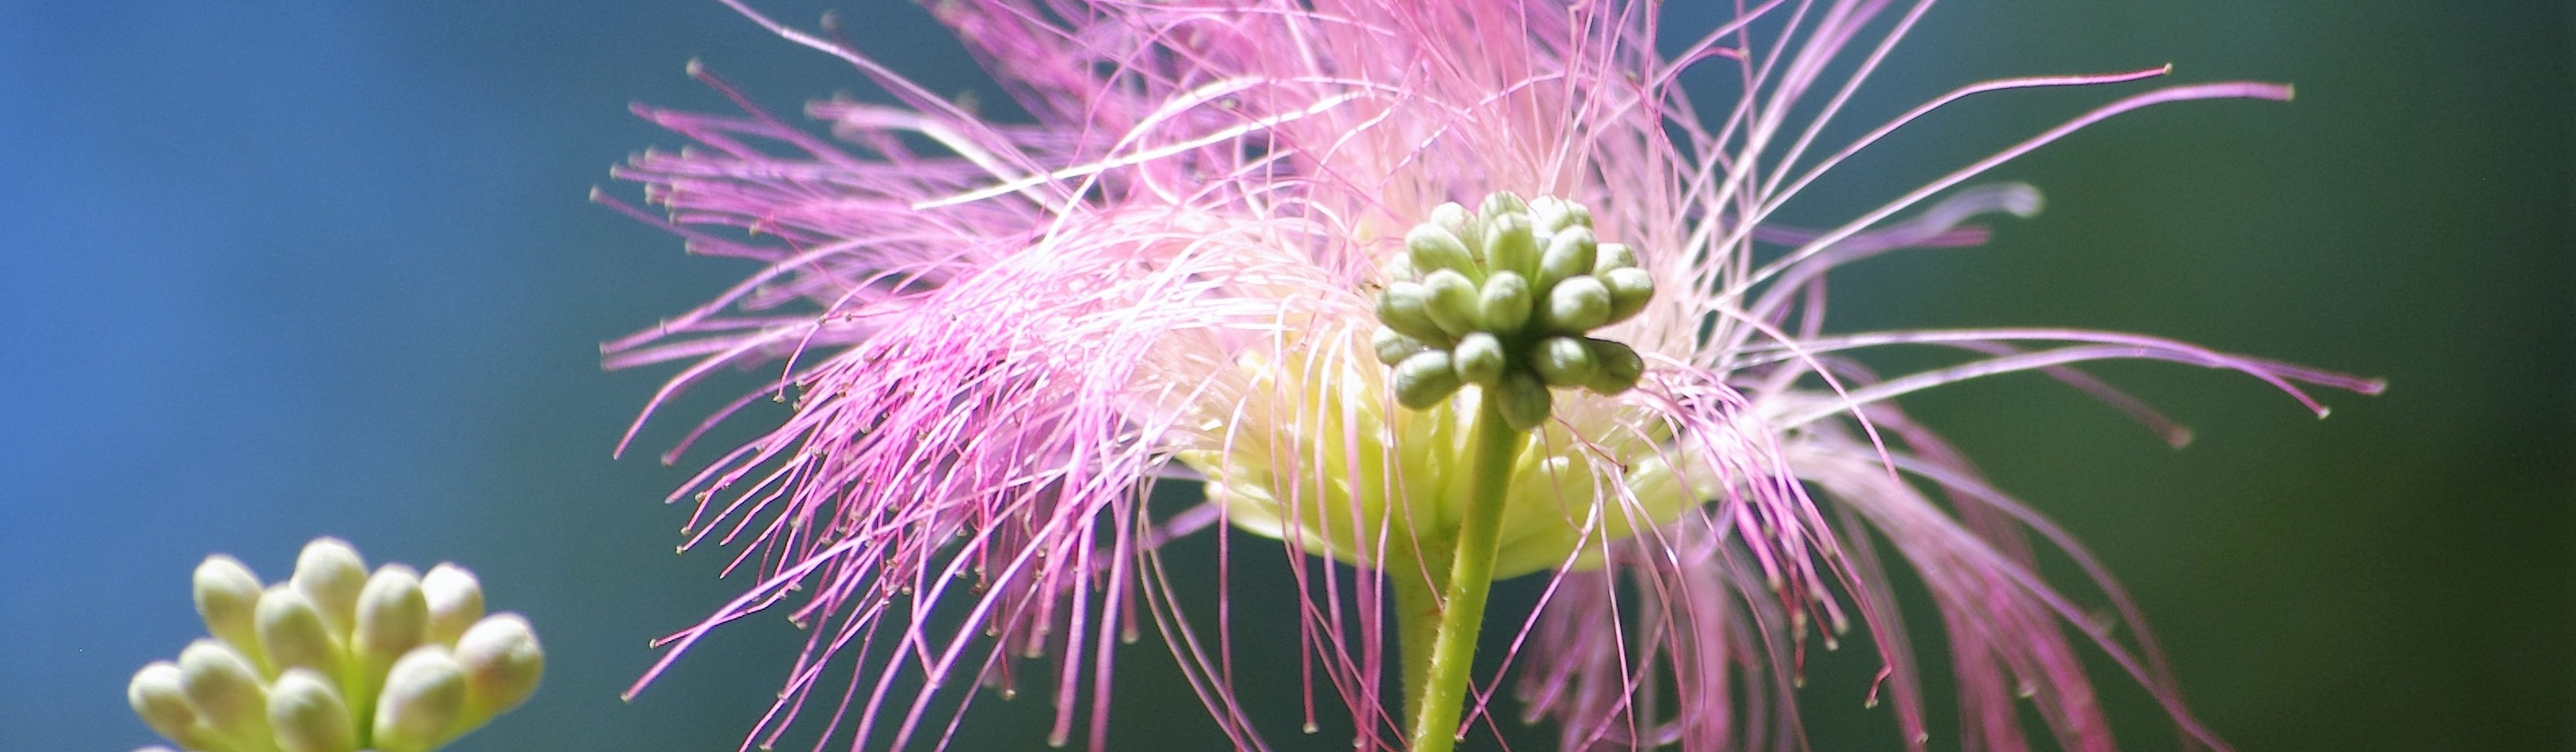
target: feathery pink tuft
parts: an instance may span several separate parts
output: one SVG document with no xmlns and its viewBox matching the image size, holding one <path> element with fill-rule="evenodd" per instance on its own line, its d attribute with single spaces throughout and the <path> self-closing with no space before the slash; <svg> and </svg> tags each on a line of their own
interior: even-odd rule
<svg viewBox="0 0 2576 752">
<path fill-rule="evenodd" d="M 685 237 L 694 253 L 757 260 L 764 268 L 707 304 L 604 348 L 610 368 L 686 362 L 645 413 L 724 370 L 780 369 L 687 434 L 665 461 L 754 399 L 793 399 L 785 425 L 720 457 L 673 496 L 698 502 L 689 541 L 737 545 L 759 583 L 702 623 L 673 636 L 659 670 L 718 625 L 783 603 L 811 635 L 776 705 L 745 744 L 773 742 L 798 717 L 819 714 L 865 745 L 948 739 L 961 712 L 932 702 L 943 678 L 1052 695 L 1058 742 L 1079 732 L 1100 749 L 1117 646 L 1155 628 L 1238 749 L 1265 748 L 1234 695 L 1229 624 L 1173 597 L 1158 548 L 1173 536 L 1238 527 L 1281 539 L 1306 601 L 1300 642 L 1309 693 L 1341 698 L 1366 750 L 1400 748 L 1388 587 L 1426 573 L 1401 564 L 1433 493 L 1407 483 L 1402 444 L 1434 441 L 1441 428 L 1397 415 L 1366 345 L 1381 266 L 1435 205 L 1507 190 L 1587 204 L 1602 235 L 1633 247 L 1661 290 L 1649 311 L 1616 329 L 1650 364 L 1643 386 L 1618 398 L 1573 397 L 1539 439 L 1561 513 L 1522 519 L 1524 566 L 1552 579 L 1508 655 L 1525 715 L 1554 721 L 1564 749 L 1788 750 L 1804 744 L 1793 691 L 1808 646 L 1858 628 L 1884 659 L 1881 688 L 1911 749 L 1926 749 L 1923 690 L 1886 568 L 1902 562 L 1928 585 L 1953 656 L 1967 749 L 2026 749 L 2016 698 L 2026 697 L 2068 750 L 2112 748 L 2081 655 L 2104 652 L 2163 700 L 2189 737 L 2218 742 L 2187 714 L 2127 598 L 2066 534 L 1997 490 L 1892 400 L 1920 389 L 1990 374 L 2036 369 L 2104 399 L 2179 445 L 2189 433 L 2075 365 L 2110 358 L 2146 358 L 2238 371 L 2274 385 L 2323 416 L 2307 386 L 2376 393 L 2378 382 L 2136 335 L 2053 329 L 1824 332 L 1824 271 L 1893 250 L 1974 245 L 1987 236 L 1977 217 L 2038 211 L 2028 186 L 1967 184 L 1996 165 L 2122 112 L 2183 99 L 2287 99 L 2286 86 L 2199 83 L 2131 93 L 1825 230 L 1778 227 L 1771 217 L 1832 167 L 1924 113 L 1974 95 L 2028 87 L 2127 85 L 2169 70 L 1999 80 L 1963 86 L 1842 145 L 1823 134 L 1931 2 L 1769 0 L 1661 55 L 1665 33 L 1652 2 L 956 0 L 929 3 L 1035 121 L 997 123 L 928 93 L 855 49 L 725 0 L 758 24 L 855 65 L 901 105 L 826 100 L 807 108 L 832 139 L 768 115 L 708 73 L 691 72 L 744 106 L 736 116 L 636 110 L 697 144 L 678 153 L 647 152 L 616 171 L 668 216 L 601 200 Z M 2080 561 L 2127 628 L 2104 626 L 2037 574 L 2029 533 Z M 1266 506 L 1209 503 L 1157 520 L 1143 502 L 1156 481 L 1177 477 L 1252 490 Z M 1937 345 L 1974 356 L 1939 370 L 1881 378 L 1847 353 L 1890 345 Z M 1710 68 L 1736 83 L 1732 100 L 1694 104 L 1678 80 Z M 840 688 L 823 685 L 827 662 L 864 653 L 888 667 Z M 1340 499 L 1382 497 L 1394 511 L 1364 514 Z"/>
</svg>

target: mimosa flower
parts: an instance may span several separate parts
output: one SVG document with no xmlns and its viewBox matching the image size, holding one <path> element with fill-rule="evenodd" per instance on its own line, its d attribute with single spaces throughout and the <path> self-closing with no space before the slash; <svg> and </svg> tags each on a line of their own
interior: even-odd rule
<svg viewBox="0 0 2576 752">
<path fill-rule="evenodd" d="M 737 543 L 759 582 L 703 623 L 673 636 L 663 666 L 717 625 L 785 602 L 811 638 L 751 742 L 770 743 L 801 715 L 824 715 L 864 746 L 948 739 L 965 709 L 933 701 L 942 680 L 974 678 L 1006 695 L 1034 689 L 1053 698 L 1055 738 L 1103 747 L 1118 645 L 1151 634 L 1166 644 L 1237 748 L 1266 748 L 1235 694 L 1236 671 L 1226 606 L 1175 597 L 1161 545 L 1177 536 L 1245 531 L 1277 541 L 1303 592 L 1298 649 L 1309 699 L 1342 703 L 1362 749 L 1441 748 L 1488 725 L 1500 680 L 1431 656 L 1473 646 L 1490 580 L 1544 577 L 1546 594 L 1534 614 L 1496 614 L 1522 714 L 1558 728 L 1562 749 L 1785 749 L 1801 744 L 1796 690 L 1809 650 L 1861 632 L 1883 666 L 1879 688 L 1911 748 L 1927 746 L 1923 689 L 1887 567 L 1909 565 L 1932 594 L 1957 681 L 1965 748 L 2023 749 L 2022 698 L 2070 750 L 2111 748 L 2083 656 L 2106 653 L 2204 742 L 2121 591 L 2063 532 L 1998 490 L 1894 401 L 1917 390 L 1996 373 L 2041 370 L 2182 442 L 2183 430 L 2074 365 L 2113 357 L 2154 359 L 2248 373 L 2323 415 L 2305 385 L 2376 392 L 2380 383 L 2146 336 L 2045 328 L 1832 333 L 1825 328 L 1825 272 L 1884 252 L 1981 243 L 1980 216 L 2037 212 L 2033 188 L 1969 183 L 1998 164 L 2128 110 L 2185 99 L 2288 99 L 2283 85 L 2226 81 L 2133 92 L 1827 229 L 1780 226 L 1774 216 L 1822 174 L 1923 114 L 1982 92 L 2133 83 L 2169 70 L 1984 81 L 1932 100 L 1844 144 L 1823 135 L 1931 3 L 1768 1 L 1717 28 L 1669 38 L 1653 3 L 967 0 L 929 3 L 1032 118 L 1006 122 L 933 95 L 828 35 L 799 31 L 726 1 L 786 38 L 847 60 L 902 103 L 815 102 L 830 140 L 768 115 L 695 66 L 691 72 L 744 105 L 740 116 L 638 110 L 698 146 L 639 156 L 621 169 L 669 219 L 605 200 L 686 237 L 694 253 L 756 260 L 763 269 L 706 305 L 604 348 L 611 368 L 688 361 L 647 410 L 727 369 L 775 372 L 667 453 L 760 399 L 793 403 L 783 426 L 718 458 L 674 496 L 698 502 L 689 540 Z M 1880 377 L 1851 355 L 1898 345 L 1955 349 L 1966 361 L 1925 372 Z M 2034 533 L 2086 566 L 2089 594 L 2066 594 L 2041 578 L 2027 537 Z M 1203 502 L 1168 515 L 1145 501 L 1163 480 L 1202 487 Z M 827 686 L 826 663 L 858 654 L 884 669 Z M 1731 85 L 1720 102 L 1691 102 L 1684 75 Z M 2109 601 L 2121 625 L 2094 623 L 2093 598 Z"/>
</svg>

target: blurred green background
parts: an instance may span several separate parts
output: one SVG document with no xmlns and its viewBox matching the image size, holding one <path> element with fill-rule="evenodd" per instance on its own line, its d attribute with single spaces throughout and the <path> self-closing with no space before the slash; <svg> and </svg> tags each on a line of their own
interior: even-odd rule
<svg viewBox="0 0 2576 752">
<path fill-rule="evenodd" d="M 625 114 L 630 100 L 718 111 L 726 104 L 679 73 L 696 56 L 781 112 L 834 90 L 876 95 L 837 62 L 772 39 L 712 2 L 0 2 L 0 473 L 0 725 L 12 750 L 130 749 L 152 740 L 121 701 L 126 677 L 200 633 L 187 604 L 186 573 L 208 551 L 231 551 L 278 578 L 306 538 L 340 534 L 378 561 L 459 561 L 482 572 L 494 606 L 532 615 L 553 658 L 546 686 L 530 705 L 450 749 L 731 750 L 769 699 L 797 637 L 779 619 L 753 619 L 720 634 L 631 705 L 616 694 L 656 656 L 643 643 L 715 608 L 742 583 L 715 581 L 724 552 L 671 555 L 686 509 L 656 503 L 685 473 L 650 459 L 676 432 L 651 432 L 640 455 L 612 462 L 608 448 L 666 371 L 601 374 L 594 345 L 696 303 L 750 271 L 742 264 L 683 256 L 675 239 L 583 202 L 605 167 L 637 149 L 681 142 Z M 2296 103 L 2193 103 L 2122 117 L 2001 170 L 2048 192 L 2047 214 L 2002 226 L 1991 247 L 1897 256 L 1838 275 L 1836 328 L 2042 324 L 2140 331 L 2389 379 L 2386 397 L 2325 394 L 2337 413 L 2322 424 L 2252 380 L 2172 365 L 2100 369 L 2198 430 L 2198 443 L 2173 452 L 2111 411 L 2035 376 L 1964 385 L 1908 402 L 2013 491 L 2073 529 L 2135 590 L 2202 718 L 2244 750 L 2572 750 L 2576 736 L 2576 245 L 2571 245 L 2572 12 L 2565 3 L 1997 1 L 1937 8 L 1848 118 L 1855 128 L 1972 79 L 2177 64 L 2177 81 L 2252 78 L 2296 83 Z M 2005 95 L 1942 112 L 1813 192 L 1799 212 L 1837 218 L 2111 98 L 2101 90 Z M 1151 641 L 1126 653 L 1114 725 L 1118 749 L 1213 749 L 1219 739 Z M 857 43 L 934 90 L 1000 96 L 913 4 L 856 2 L 842 9 Z M 1868 661 L 1845 650 L 1804 694 L 1817 749 L 1896 749 L 1886 712 L 1859 709 Z M 1044 703 L 984 701 L 959 737 L 962 749 L 1043 749 Z M 2141 693 L 2097 671 L 2129 749 L 2173 748 Z M 1346 735 L 1296 736 L 1294 695 L 1256 696 L 1279 749 L 1345 750 Z M 1282 623 L 1281 594 L 1240 596 L 1249 626 Z M 1292 660 L 1246 666 L 1269 686 L 1294 685 Z M 827 4 L 771 1 L 760 6 L 804 22 Z M 1675 29 L 1703 29 L 1702 9 L 1675 3 Z"/>
</svg>

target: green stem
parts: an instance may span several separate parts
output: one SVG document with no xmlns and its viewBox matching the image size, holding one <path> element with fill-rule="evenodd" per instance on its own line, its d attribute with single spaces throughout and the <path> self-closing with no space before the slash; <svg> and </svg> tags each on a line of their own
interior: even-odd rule
<svg viewBox="0 0 2576 752">
<path fill-rule="evenodd" d="M 1440 623 L 1442 588 L 1447 579 L 1447 563 L 1453 556 L 1454 546 L 1446 541 L 1425 540 L 1419 543 L 1419 560 L 1408 558 L 1391 562 L 1387 574 L 1395 604 L 1396 624 L 1400 637 L 1400 655 L 1404 673 L 1401 687 L 1404 699 L 1403 717 L 1408 724 L 1419 715 L 1422 698 L 1426 694 L 1432 651 Z"/>
<path fill-rule="evenodd" d="M 1504 502 L 1513 463 L 1525 438 L 1522 432 L 1513 429 L 1501 415 L 1499 398 L 1489 393 L 1481 396 L 1471 447 L 1470 500 L 1458 530 L 1453 562 L 1447 571 L 1445 600 L 1436 605 L 1438 624 L 1430 639 L 1428 659 L 1416 670 L 1415 628 L 1404 627 L 1411 728 L 1410 752 L 1450 752 L 1454 747 L 1474 662 L 1474 657 L 1492 581 L 1499 545 Z M 1399 613 L 1399 619 L 1420 619 L 1425 613 L 1411 609 Z M 1398 584 L 1399 606 L 1405 606 L 1404 585 Z M 1412 577 L 1407 572 L 1393 575 L 1400 581 Z"/>
</svg>

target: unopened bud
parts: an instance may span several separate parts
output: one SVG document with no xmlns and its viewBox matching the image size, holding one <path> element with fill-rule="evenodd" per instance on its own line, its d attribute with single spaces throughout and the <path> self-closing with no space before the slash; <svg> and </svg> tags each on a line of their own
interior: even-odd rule
<svg viewBox="0 0 2576 752">
<path fill-rule="evenodd" d="M 1521 214 L 1526 215 L 1529 211 L 1529 205 L 1518 195 L 1508 191 L 1497 191 L 1488 195 L 1479 208 L 1478 215 L 1490 225 L 1504 214 Z"/>
<path fill-rule="evenodd" d="M 1479 331 L 1463 336 L 1452 352 L 1453 366 L 1461 380 L 1468 383 L 1490 386 L 1498 383 L 1509 364 L 1509 358 L 1501 342 L 1491 334 Z"/>
<path fill-rule="evenodd" d="M 428 607 L 428 623 L 423 635 L 423 641 L 452 645 L 468 627 L 484 615 L 485 604 L 478 579 L 469 571 L 451 563 L 440 563 L 423 576 L 420 586 Z M 1382 327 L 1381 332 L 1394 334 Z"/>
<path fill-rule="evenodd" d="M 1533 294 L 1527 279 L 1516 272 L 1505 270 L 1490 274 L 1480 290 L 1479 305 L 1479 317 L 1486 331 L 1501 333 L 1516 333 L 1525 326 L 1532 312 Z"/>
<path fill-rule="evenodd" d="M 1398 281 L 1390 283 L 1377 302 L 1376 313 L 1381 323 L 1401 334 L 1432 345 L 1444 346 L 1453 340 L 1450 335 L 1443 331 L 1427 312 L 1431 293 L 1422 284 Z"/>
<path fill-rule="evenodd" d="M 189 703 L 199 713 L 199 719 L 215 734 L 235 744 L 255 749 L 266 747 L 269 731 L 266 720 L 266 693 L 255 670 L 246 657 L 219 641 L 201 638 L 182 651 L 177 663 L 183 691 Z"/>
<path fill-rule="evenodd" d="M 359 598 L 355 630 L 351 644 L 352 653 L 365 665 L 386 666 L 422 642 L 430 615 L 421 580 L 410 567 L 389 563 L 378 570 L 366 585 Z"/>
<path fill-rule="evenodd" d="M 258 641 L 279 670 L 297 666 L 310 667 L 328 675 L 337 675 L 343 665 L 343 647 L 339 639 L 331 632 L 319 611 L 303 591 L 282 583 L 271 588 L 261 596 L 256 615 Z"/>
<path fill-rule="evenodd" d="M 1544 339 L 1532 355 L 1532 367 L 1549 386 L 1569 387 L 1585 385 L 1594 377 L 1596 366 L 1592 355 L 1580 340 L 1569 337 L 1557 336 Z"/>
<path fill-rule="evenodd" d="M 423 645 L 404 655 L 392 667 L 374 713 L 372 727 L 374 748 L 383 752 L 423 752 L 451 738 L 464 707 L 466 692 L 465 671 L 444 645 Z"/>
<path fill-rule="evenodd" d="M 1597 366 L 1592 377 L 1585 385 L 1591 391 L 1606 396 L 1615 396 L 1635 387 L 1643 376 L 1644 362 L 1634 349 L 1622 342 L 1600 339 L 1588 339 L 1583 343 Z"/>
<path fill-rule="evenodd" d="M 1586 275 L 1570 278 L 1558 283 L 1549 292 L 1547 302 L 1542 314 L 1544 324 L 1551 330 L 1568 334 L 1580 334 L 1607 322 L 1611 311 L 1611 299 L 1609 291 L 1599 280 Z"/>
<path fill-rule="evenodd" d="M 1445 202 L 1432 210 L 1429 216 L 1431 223 L 1448 231 L 1471 249 L 1481 248 L 1481 227 L 1472 214 L 1461 204 L 1454 202 Z"/>
<path fill-rule="evenodd" d="M 1437 270 L 1445 269 L 1473 275 L 1477 270 L 1476 263 L 1470 251 L 1459 238 L 1447 230 L 1432 224 L 1418 224 L 1406 236 L 1407 252 L 1413 268 L 1426 276 Z"/>
<path fill-rule="evenodd" d="M 164 737 L 192 747 L 203 744 L 196 731 L 197 715 L 186 696 L 181 670 L 175 663 L 159 661 L 148 665 L 136 673 L 129 685 L 128 696 L 131 707 L 147 726 Z"/>
<path fill-rule="evenodd" d="M 1625 244 L 1617 243 L 1599 243 L 1597 249 L 1595 263 L 1592 272 L 1595 276 L 1602 276 L 1614 269 L 1640 267 L 1640 262 L 1632 249 Z"/>
<path fill-rule="evenodd" d="M 1426 348 L 1423 343 L 1385 326 L 1380 326 L 1374 332 L 1372 338 L 1372 347 L 1380 362 L 1387 365 L 1393 365 Z M 431 577 L 436 577 L 437 571 L 433 570 Z"/>
<path fill-rule="evenodd" d="M 1565 279 L 1589 274 L 1595 264 L 1598 242 L 1590 229 L 1585 227 L 1573 227 L 1554 235 L 1542 255 L 1536 284 L 1539 288 L 1546 289 Z"/>
<path fill-rule="evenodd" d="M 1654 294 L 1654 284 L 1651 275 L 1641 269 L 1633 267 L 1625 267 L 1611 270 L 1606 274 L 1597 277 L 1609 291 L 1611 300 L 1609 323 L 1615 323 L 1627 320 L 1643 310 Z"/>
<path fill-rule="evenodd" d="M 1426 350 L 1403 360 L 1394 367 L 1392 377 L 1394 390 L 1399 403 L 1411 409 L 1425 409 L 1440 402 L 1459 388 L 1460 381 L 1448 352 L 1437 350 Z"/>
<path fill-rule="evenodd" d="M 1498 388 L 1488 391 L 1488 398 L 1499 399 L 1498 407 L 1507 425 L 1517 430 L 1526 431 L 1537 427 L 1547 419 L 1552 408 L 1552 398 L 1546 386 L 1528 371 L 1514 370 L 1504 377 Z"/>
<path fill-rule="evenodd" d="M 258 664 L 264 660 L 256 638 L 254 613 L 263 589 L 258 579 L 245 565 L 232 557 L 219 554 L 207 557 L 194 571 L 192 593 L 196 608 L 213 636 L 223 639 Z"/>
<path fill-rule="evenodd" d="M 299 556 L 291 581 L 294 587 L 303 592 L 333 631 L 345 636 L 353 626 L 356 601 L 369 575 L 363 561 L 353 546 L 336 538 L 322 537 L 309 542 Z"/>
<path fill-rule="evenodd" d="M 310 669 L 298 667 L 285 671 L 271 688 L 268 715 L 277 746 L 285 752 L 354 752 L 357 743 L 355 730 L 349 708 L 330 679 Z"/>
<path fill-rule="evenodd" d="M 1459 337 L 1478 329 L 1479 295 L 1475 284 L 1464 275 L 1452 270 L 1444 269 L 1428 273 L 1422 283 L 1429 296 L 1424 310 L 1438 327 L 1450 337 Z"/>
<path fill-rule="evenodd" d="M 1560 232 L 1570 227 L 1580 226 L 1589 228 L 1592 224 L 1592 219 L 1586 206 L 1552 196 L 1542 196 L 1529 200 L 1529 211 L 1537 228 L 1547 232 Z"/>
<path fill-rule="evenodd" d="M 465 672 L 467 692 L 467 719 L 476 725 L 523 702 L 540 683 L 544 666 L 544 655 L 533 629 L 526 619 L 514 613 L 500 613 L 480 620 L 459 639 L 454 656 Z"/>
<path fill-rule="evenodd" d="M 1485 218 L 1486 232 L 1484 239 L 1485 254 L 1489 268 L 1496 270 L 1508 270 L 1527 276 L 1536 273 L 1540 254 L 1540 250 L 1529 219 L 1522 214 L 1487 214 Z"/>
</svg>

